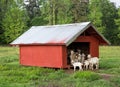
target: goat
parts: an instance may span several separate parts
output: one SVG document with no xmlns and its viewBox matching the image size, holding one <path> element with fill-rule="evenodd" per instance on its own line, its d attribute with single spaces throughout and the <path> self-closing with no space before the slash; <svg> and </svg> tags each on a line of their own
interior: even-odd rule
<svg viewBox="0 0 120 87">
<path fill-rule="evenodd" d="M 98 57 L 91 57 L 93 58 L 89 58 L 88 60 L 90 64 L 89 63 L 90 69 L 92 69 L 93 71 L 94 67 L 93 67 L 95 64 L 95 68 L 98 69 L 99 67 L 99 61 Z"/>
<path fill-rule="evenodd" d="M 91 57 L 91 55 L 89 53 L 87 57 L 89 60 Z"/>
<path fill-rule="evenodd" d="M 90 64 L 88 60 L 85 60 L 84 63 L 84 68 L 86 71 L 89 67 L 89 63 Z"/>
<path fill-rule="evenodd" d="M 76 55 L 74 51 L 72 49 L 70 52 L 70 57 L 71 63 L 72 65 L 72 61 L 75 61 Z"/>
<path fill-rule="evenodd" d="M 79 70 L 83 70 L 82 67 L 83 64 L 79 62 L 76 62 L 72 61 L 72 64 L 74 68 L 74 71 L 76 71 L 76 67 L 79 67 Z"/>
</svg>

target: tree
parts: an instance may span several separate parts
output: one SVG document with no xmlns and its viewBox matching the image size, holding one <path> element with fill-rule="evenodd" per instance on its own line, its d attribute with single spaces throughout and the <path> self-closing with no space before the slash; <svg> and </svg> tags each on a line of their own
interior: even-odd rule
<svg viewBox="0 0 120 87">
<path fill-rule="evenodd" d="M 101 11 L 103 15 L 102 18 L 102 25 L 105 26 L 104 33 L 104 35 L 107 39 L 108 37 L 108 39 L 111 43 L 115 45 L 117 40 L 117 34 L 118 30 L 117 32 L 117 27 L 115 23 L 115 19 L 117 18 L 117 10 L 114 4 L 107 0 L 102 0 L 101 3 L 100 7 L 101 5 Z"/>
<path fill-rule="evenodd" d="M 118 8 L 118 17 L 115 21 L 117 26 L 118 26 L 118 32 L 119 30 L 118 35 L 119 39 L 120 37 L 120 8 Z"/>
<path fill-rule="evenodd" d="M 40 11 L 41 9 L 41 17 L 44 17 L 44 20 L 48 21 L 48 24 L 51 25 L 60 24 L 65 23 L 66 19 L 66 13 L 68 12 L 66 12 L 68 8 L 68 6 L 67 8 L 68 4 L 64 2 L 68 2 L 68 0 L 44 0 L 43 2 Z"/>
<path fill-rule="evenodd" d="M 5 14 L 7 11 L 9 7 L 9 5 L 14 1 L 12 0 L 0 0 L 0 44 L 3 44 L 4 42 L 4 35 L 3 35 L 5 31 L 3 27 L 2 22 L 4 20 Z"/>
<path fill-rule="evenodd" d="M 101 33 L 105 34 L 104 35 L 111 43 L 115 45 L 116 44 L 117 36 L 117 27 L 115 23 L 115 19 L 117 18 L 117 10 L 114 4 L 112 3 L 108 0 L 91 0 L 90 4 L 90 8 L 88 9 L 90 9 L 89 20 L 91 20 L 95 25 Z"/>
<path fill-rule="evenodd" d="M 45 19 L 49 20 L 49 23 L 50 25 L 57 24 L 73 23 L 78 22 L 87 21 L 87 16 L 88 6 L 88 2 L 89 4 L 88 0 L 45 0 L 44 3 L 44 5 L 42 5 L 41 10 L 41 17 L 43 13 L 44 14 L 46 18 Z"/>
<path fill-rule="evenodd" d="M 34 17 L 31 21 L 31 25 L 33 26 L 37 26 L 44 25 L 48 24 L 48 21 L 44 19 L 44 16 L 39 16 L 41 17 Z"/>
<path fill-rule="evenodd" d="M 97 28 L 99 32 L 103 33 L 103 31 L 105 28 L 106 27 L 102 26 L 102 18 L 103 14 L 102 14 L 100 5 L 99 2 L 100 4 L 99 0 L 91 0 L 90 4 L 89 5 L 89 11 L 88 18 Z"/>
<path fill-rule="evenodd" d="M 24 2 L 27 13 L 30 19 L 34 19 L 33 18 L 40 15 L 40 10 L 39 5 L 40 7 L 39 2 L 41 0 L 25 0 Z"/>
<path fill-rule="evenodd" d="M 115 19 L 116 26 L 117 24 L 118 29 L 116 33 L 117 33 L 118 40 L 116 40 L 116 42 L 119 46 L 120 44 L 119 45 L 120 41 L 120 6 L 118 9 L 118 17 L 119 18 Z"/>
<path fill-rule="evenodd" d="M 89 0 L 70 0 L 71 2 L 70 10 L 73 16 L 72 21 L 73 19 L 73 23 L 79 22 L 83 22 L 87 21 L 87 16 L 88 8 Z"/>
<path fill-rule="evenodd" d="M 9 6 L 9 10 L 7 10 L 7 13 L 6 11 L 5 16 L 2 22 L 3 27 L 4 29 L 4 33 L 3 34 L 5 43 L 8 43 L 12 41 L 25 31 L 24 29 L 26 28 L 26 17 L 24 15 L 24 10 L 20 9 L 16 4 L 15 2 L 12 2 L 12 5 Z"/>
</svg>

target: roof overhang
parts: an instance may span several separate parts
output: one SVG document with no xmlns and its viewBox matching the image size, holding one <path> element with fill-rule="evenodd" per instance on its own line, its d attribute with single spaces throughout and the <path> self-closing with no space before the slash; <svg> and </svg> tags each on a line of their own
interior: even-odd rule
<svg viewBox="0 0 120 87">
<path fill-rule="evenodd" d="M 93 25 L 94 24 L 90 23 L 85 27 L 84 27 L 82 31 L 78 32 L 73 38 L 68 41 L 66 45 L 69 46 L 71 43 L 72 42 L 76 40 L 78 36 L 82 34 L 84 32 L 91 27 L 93 30 L 96 36 L 94 37 L 98 38 L 99 42 L 99 45 L 110 45 L 111 43 L 100 33 L 99 33 Z M 93 33 L 92 32 L 92 34 L 93 34 Z"/>
</svg>

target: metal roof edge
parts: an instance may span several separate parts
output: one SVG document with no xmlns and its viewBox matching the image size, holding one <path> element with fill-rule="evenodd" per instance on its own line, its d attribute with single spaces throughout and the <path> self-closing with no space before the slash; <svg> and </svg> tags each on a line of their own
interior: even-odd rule
<svg viewBox="0 0 120 87">
<path fill-rule="evenodd" d="M 66 46 L 70 45 L 76 38 L 77 40 L 77 37 L 81 34 L 87 29 L 88 29 L 89 26 L 90 28 L 91 22 L 87 22 L 89 23 L 80 31 L 72 38 L 67 42 L 66 41 Z"/>
<path fill-rule="evenodd" d="M 18 37 L 10 43 L 8 44 L 13 45 L 17 45 L 19 44 L 14 44 L 14 43 L 17 39 L 21 37 L 22 34 L 23 36 L 26 32 L 33 28 L 35 28 L 35 26 L 31 26 L 33 27 L 29 27 L 31 28 L 29 29 L 28 30 L 24 32 Z"/>
<path fill-rule="evenodd" d="M 48 43 L 44 44 L 38 43 L 34 43 L 28 44 L 30 43 L 27 44 L 22 43 L 18 44 L 10 44 L 11 46 L 15 46 L 20 45 L 18 46 L 23 45 L 67 45 L 64 43 Z"/>
<path fill-rule="evenodd" d="M 77 37 L 81 34 L 87 29 L 91 26 L 92 28 L 93 26 L 93 28 L 98 34 L 98 36 L 99 34 L 101 38 L 106 42 L 107 42 L 108 45 L 112 45 L 111 44 L 102 34 L 97 31 L 91 22 L 87 22 L 89 23 L 80 31 L 72 38 L 66 43 L 66 46 L 70 45 L 76 38 L 77 40 Z"/>
</svg>

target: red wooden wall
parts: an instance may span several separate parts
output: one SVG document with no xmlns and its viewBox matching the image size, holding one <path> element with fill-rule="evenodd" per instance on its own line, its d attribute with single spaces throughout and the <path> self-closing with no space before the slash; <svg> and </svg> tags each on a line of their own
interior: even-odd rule
<svg viewBox="0 0 120 87">
<path fill-rule="evenodd" d="M 66 55 L 66 50 L 65 46 L 54 46 L 44 45 L 46 46 L 42 45 L 35 45 L 37 46 L 28 45 L 30 46 L 22 45 L 20 47 L 20 64 L 24 65 L 33 66 L 47 67 L 58 68 L 63 68 L 67 67 L 67 63 L 66 60 L 67 62 Z"/>
<path fill-rule="evenodd" d="M 73 42 L 89 42 L 90 44 L 90 52 L 91 56 L 95 57 L 99 57 L 99 42 L 95 37 L 91 36 L 80 36 Z"/>
</svg>

